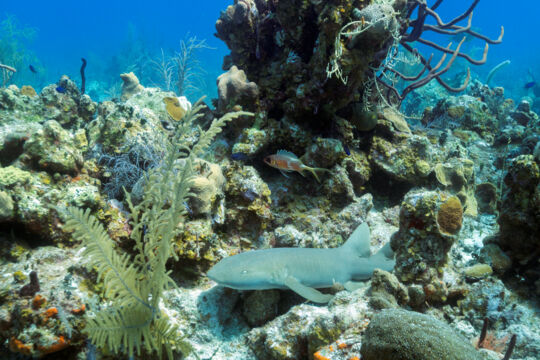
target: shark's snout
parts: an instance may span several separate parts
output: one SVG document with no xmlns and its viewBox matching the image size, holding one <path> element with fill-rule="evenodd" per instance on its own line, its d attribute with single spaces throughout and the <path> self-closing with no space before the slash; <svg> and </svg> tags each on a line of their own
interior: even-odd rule
<svg viewBox="0 0 540 360">
<path fill-rule="evenodd" d="M 223 262 L 226 259 L 223 259 L 212 267 L 207 273 L 207 277 L 216 282 L 219 284 L 224 285 L 230 281 L 230 269 L 229 269 L 225 266 Z"/>
</svg>

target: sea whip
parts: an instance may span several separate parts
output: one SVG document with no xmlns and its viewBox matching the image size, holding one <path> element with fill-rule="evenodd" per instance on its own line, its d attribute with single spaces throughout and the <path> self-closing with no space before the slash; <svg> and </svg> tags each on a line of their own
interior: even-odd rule
<svg viewBox="0 0 540 360">
<path fill-rule="evenodd" d="M 81 79 L 81 94 L 84 94 L 85 92 L 85 69 L 87 62 L 85 58 L 81 58 L 82 62 L 82 65 L 80 69 Z"/>
</svg>

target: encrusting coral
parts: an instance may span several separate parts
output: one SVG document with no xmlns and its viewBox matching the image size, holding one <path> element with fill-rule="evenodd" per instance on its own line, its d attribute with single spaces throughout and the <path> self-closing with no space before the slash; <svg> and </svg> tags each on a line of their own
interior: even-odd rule
<svg viewBox="0 0 540 360">
<path fill-rule="evenodd" d="M 191 104 L 184 95 L 180 97 L 163 97 L 163 101 L 166 107 L 166 110 L 170 117 L 176 121 L 180 121 L 184 116 L 191 108 Z"/>
<path fill-rule="evenodd" d="M 462 206 L 460 201 L 458 197 L 455 196 L 450 198 L 440 206 L 437 215 L 437 221 L 440 229 L 443 232 L 451 234 L 456 234 L 460 229 L 462 224 L 463 212 Z"/>
</svg>

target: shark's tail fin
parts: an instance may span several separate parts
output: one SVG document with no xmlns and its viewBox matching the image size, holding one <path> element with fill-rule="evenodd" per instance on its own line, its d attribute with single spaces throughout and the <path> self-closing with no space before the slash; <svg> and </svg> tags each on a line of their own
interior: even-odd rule
<svg viewBox="0 0 540 360">
<path fill-rule="evenodd" d="M 330 172 L 330 170 L 329 169 L 321 168 L 316 168 L 305 166 L 304 166 L 300 172 L 300 174 L 304 175 L 303 174 L 302 172 L 305 170 L 310 171 L 319 183 L 320 183 L 320 179 L 317 173 L 318 171 L 323 172 Z"/>
<path fill-rule="evenodd" d="M 381 269 L 386 271 L 390 271 L 394 268 L 395 262 L 394 257 L 394 253 L 390 246 L 390 242 L 386 243 L 379 251 L 371 256 L 372 259 L 378 263 L 377 267 Z"/>
</svg>

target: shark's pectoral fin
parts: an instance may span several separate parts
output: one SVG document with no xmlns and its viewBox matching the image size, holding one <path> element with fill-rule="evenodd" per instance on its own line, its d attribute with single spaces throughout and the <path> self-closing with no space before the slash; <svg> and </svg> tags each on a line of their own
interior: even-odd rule
<svg viewBox="0 0 540 360">
<path fill-rule="evenodd" d="M 328 294 L 324 294 L 313 288 L 306 286 L 301 283 L 295 278 L 291 276 L 289 276 L 285 279 L 284 284 L 292 290 L 301 296 L 313 302 L 318 303 L 328 303 L 332 299 L 333 295 Z"/>
<path fill-rule="evenodd" d="M 346 281 L 344 285 L 345 289 L 351 292 L 361 288 L 362 287 L 366 285 L 364 284 L 366 283 L 362 282 Z"/>
</svg>

